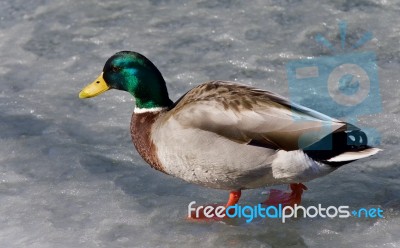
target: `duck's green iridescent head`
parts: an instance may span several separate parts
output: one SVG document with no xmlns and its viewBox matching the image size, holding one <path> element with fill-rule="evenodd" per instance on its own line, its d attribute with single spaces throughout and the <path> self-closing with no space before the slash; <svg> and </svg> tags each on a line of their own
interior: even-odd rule
<svg viewBox="0 0 400 248">
<path fill-rule="evenodd" d="M 117 89 L 130 92 L 135 98 L 136 102 L 136 107 L 143 109 L 162 107 L 167 107 L 173 104 L 169 98 L 165 82 L 161 74 L 154 64 L 144 56 L 135 52 L 123 51 L 117 53 L 108 59 L 103 69 L 103 71 L 97 79 L 82 90 L 79 95 L 80 98 L 87 98 L 96 96 L 110 89 Z"/>
</svg>

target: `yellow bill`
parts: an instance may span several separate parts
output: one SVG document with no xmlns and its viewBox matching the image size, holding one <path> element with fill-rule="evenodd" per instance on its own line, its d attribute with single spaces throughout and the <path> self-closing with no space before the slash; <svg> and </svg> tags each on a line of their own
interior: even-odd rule
<svg viewBox="0 0 400 248">
<path fill-rule="evenodd" d="M 87 98 L 94 97 L 110 89 L 110 88 L 106 83 L 103 77 L 103 73 L 100 74 L 100 75 L 95 81 L 83 88 L 79 94 L 79 98 Z"/>
</svg>

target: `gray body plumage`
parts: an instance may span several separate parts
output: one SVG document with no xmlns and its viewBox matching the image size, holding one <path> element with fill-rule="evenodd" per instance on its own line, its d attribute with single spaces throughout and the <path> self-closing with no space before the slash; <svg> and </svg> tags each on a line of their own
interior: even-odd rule
<svg viewBox="0 0 400 248">
<path fill-rule="evenodd" d="M 347 129 L 353 130 L 357 128 L 344 122 L 332 118 L 307 108 L 292 103 L 280 96 L 270 92 L 227 82 L 208 82 L 193 89 L 185 95 L 170 109 L 162 112 L 152 126 L 151 138 L 155 145 L 157 156 L 162 165 L 165 172 L 188 181 L 209 187 L 230 190 L 253 188 L 279 184 L 304 182 L 327 174 L 337 168 L 314 160 L 305 154 L 302 149 L 335 132 L 342 132 Z M 359 155 L 352 156 L 350 160 L 355 160 L 375 154 L 379 150 L 375 148 L 370 148 Z"/>
</svg>

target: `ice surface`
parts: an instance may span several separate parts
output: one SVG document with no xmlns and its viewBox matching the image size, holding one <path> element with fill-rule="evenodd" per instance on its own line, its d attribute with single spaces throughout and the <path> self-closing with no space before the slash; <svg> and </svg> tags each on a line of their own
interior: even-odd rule
<svg viewBox="0 0 400 248">
<path fill-rule="evenodd" d="M 400 123 L 399 75 L 400 59 L 400 5 L 398 1 L 345 0 L 325 1 L 283 1 L 273 0 L 265 1 L 207 0 L 187 2 L 182 0 L 117 1 L 73 0 L 2 0 L 0 7 L 0 247 L 217 247 L 225 245 L 238 247 L 400 247 L 400 169 L 399 165 Z M 134 101 L 128 93 L 111 91 L 93 99 L 79 100 L 77 95 L 82 86 L 94 80 L 108 57 L 119 50 L 133 50 L 145 54 L 159 67 L 167 82 L 171 97 L 175 100 L 192 87 L 206 80 L 219 79 L 238 81 L 288 95 L 285 63 L 294 59 L 329 54 L 313 38 L 318 32 L 339 43 L 337 22 L 347 20 L 349 41 L 355 41 L 366 31 L 372 31 L 375 37 L 363 49 L 376 51 L 383 106 L 383 113 L 360 118 L 360 124 L 377 128 L 381 135 L 382 154 L 346 166 L 328 176 L 309 182 L 303 205 L 349 205 L 353 207 L 381 206 L 385 211 L 386 219 L 295 219 L 283 224 L 276 220 L 257 220 L 252 223 L 192 223 L 185 220 L 188 203 L 195 200 L 199 203 L 222 202 L 228 197 L 226 192 L 204 188 L 158 173 L 145 164 L 130 143 L 129 123 Z M 242 203 L 255 204 L 263 200 L 262 189 L 244 191 Z"/>
</svg>

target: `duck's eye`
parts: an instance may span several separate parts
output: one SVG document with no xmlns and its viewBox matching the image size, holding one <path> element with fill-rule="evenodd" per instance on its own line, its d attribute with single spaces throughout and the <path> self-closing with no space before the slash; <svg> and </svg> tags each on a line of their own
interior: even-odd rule
<svg viewBox="0 0 400 248">
<path fill-rule="evenodd" d="M 114 72 L 118 72 L 122 69 L 120 67 L 112 66 L 111 65 L 111 70 Z"/>
</svg>

